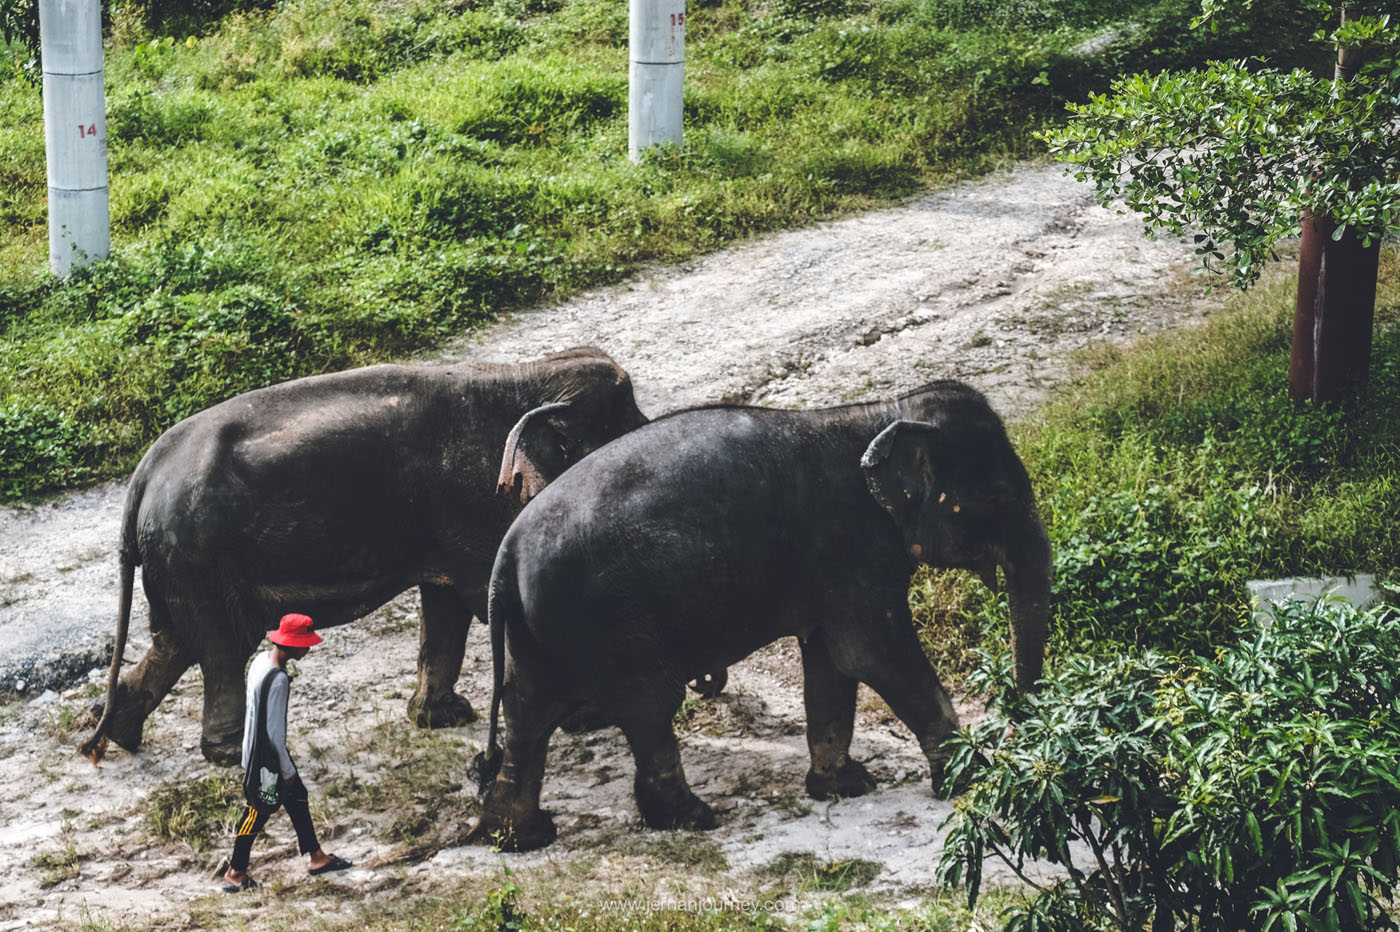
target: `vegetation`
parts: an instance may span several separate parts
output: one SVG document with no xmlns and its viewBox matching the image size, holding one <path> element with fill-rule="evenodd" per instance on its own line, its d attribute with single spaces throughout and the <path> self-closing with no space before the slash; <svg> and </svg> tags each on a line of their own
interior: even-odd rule
<svg viewBox="0 0 1400 932">
<path fill-rule="evenodd" d="M 1290 605 L 1264 628 L 1207 658 L 1150 652 L 1106 662 L 1077 657 L 1060 663 L 1039 695 L 1017 698 L 1005 669 L 986 673 L 1002 687 L 994 714 L 958 738 L 952 777 L 973 780 L 948 839 L 940 873 L 951 882 L 965 881 L 975 903 L 984 858 L 994 854 L 1019 869 L 1030 858 L 1043 858 L 1068 868 L 1068 877 L 1035 887 L 1039 894 L 1008 916 L 1007 930 L 1092 929 L 1306 930 L 1397 928 L 1388 908 L 1400 879 L 1400 784 L 1391 765 L 1400 735 L 1400 608 L 1359 612 L 1345 604 Z"/>
<path fill-rule="evenodd" d="M 222 771 L 194 781 L 182 781 L 168 785 L 150 796 L 145 803 L 146 823 L 153 835 L 160 839 L 184 843 L 198 853 L 227 843 L 232 836 L 237 821 L 245 811 L 241 773 Z"/>
<path fill-rule="evenodd" d="M 128 472 L 145 446 L 174 421 L 236 393 L 282 379 L 410 354 L 510 307 L 616 278 L 642 261 L 677 259 L 747 235 L 900 197 L 934 181 L 1038 150 L 1031 134 L 1127 67 L 1190 65 L 1205 57 L 1267 47 L 1283 36 L 1272 8 L 1234 31 L 1191 32 L 1189 0 L 1006 2 L 971 0 L 706 0 L 688 13 L 686 149 L 657 152 L 640 166 L 626 160 L 626 0 L 288 0 L 268 12 L 237 12 L 215 21 L 155 20 L 165 32 L 151 32 L 153 4 L 112 8 L 107 67 L 114 256 L 63 282 L 46 275 L 41 93 L 24 75 L 29 53 L 11 44 L 0 58 L 0 500 L 30 496 Z"/>
<path fill-rule="evenodd" d="M 1055 554 L 1051 652 L 1109 657 L 1128 647 L 1205 652 L 1231 640 L 1249 612 L 1244 584 L 1248 579 L 1369 572 L 1392 579 L 1400 560 L 1400 437 L 1400 268 L 1393 254 L 1384 253 L 1377 311 L 1378 325 L 1370 391 L 1335 409 L 1293 404 L 1281 386 L 1288 367 L 1292 284 L 1282 268 L 1217 312 L 1200 328 L 1148 338 L 1126 353 L 1100 347 L 1084 360 L 1086 374 L 1079 384 L 1011 431 L 1032 478 Z M 965 578 L 926 572 L 911 591 L 911 604 L 939 669 L 967 671 L 986 627 L 986 645 L 1004 644 L 1005 605 Z"/>
<path fill-rule="evenodd" d="M 47 888 L 80 876 L 82 862 L 92 856 L 91 852 L 80 849 L 70 841 L 60 849 L 41 852 L 31 858 L 28 865 L 39 873 L 38 883 L 41 888 Z"/>
</svg>

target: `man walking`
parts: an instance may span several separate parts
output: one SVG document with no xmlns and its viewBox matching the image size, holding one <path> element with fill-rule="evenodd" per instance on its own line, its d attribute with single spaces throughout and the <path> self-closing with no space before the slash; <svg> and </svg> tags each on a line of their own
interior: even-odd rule
<svg viewBox="0 0 1400 932">
<path fill-rule="evenodd" d="M 309 811 L 308 792 L 286 747 L 286 726 L 290 679 L 285 669 L 287 660 L 303 658 L 322 638 L 314 632 L 312 618 L 301 614 L 287 614 L 280 620 L 279 629 L 269 635 L 273 648 L 256 658 L 250 666 L 247 677 L 247 707 L 243 743 L 243 766 L 249 767 L 254 737 L 261 722 L 280 763 L 281 804 L 286 810 L 296 831 L 300 852 L 310 856 L 308 874 L 315 875 L 346 869 L 352 863 L 324 852 L 317 840 Z M 253 842 L 274 810 L 260 811 L 249 805 L 239 823 L 229 867 L 224 876 L 223 893 L 234 893 L 259 887 L 247 872 Z M 273 677 L 267 692 L 266 708 L 261 708 L 262 684 L 270 673 Z"/>
</svg>

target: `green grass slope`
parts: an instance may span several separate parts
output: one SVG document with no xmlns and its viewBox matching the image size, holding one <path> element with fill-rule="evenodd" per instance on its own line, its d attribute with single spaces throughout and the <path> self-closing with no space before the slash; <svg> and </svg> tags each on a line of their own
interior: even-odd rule
<svg viewBox="0 0 1400 932">
<path fill-rule="evenodd" d="M 47 276 L 41 93 L 23 78 L 27 55 L 16 46 L 0 53 L 0 210 L 0 500 L 31 496 L 125 473 L 148 443 L 177 420 L 233 394 L 280 380 L 409 354 L 505 309 L 615 279 L 643 261 L 678 259 L 744 236 L 898 198 L 929 184 L 1035 150 L 1030 133 L 1124 68 L 1177 65 L 1285 41 L 1257 24 L 1234 34 L 1191 33 L 1188 0 L 770 0 L 705 0 L 688 10 L 685 147 L 631 164 L 626 151 L 627 6 L 623 0 L 286 0 L 270 9 L 184 25 L 177 36 L 154 33 L 128 8 L 118 8 L 110 32 L 106 63 L 114 254 L 111 260 L 62 282 Z"/>
</svg>

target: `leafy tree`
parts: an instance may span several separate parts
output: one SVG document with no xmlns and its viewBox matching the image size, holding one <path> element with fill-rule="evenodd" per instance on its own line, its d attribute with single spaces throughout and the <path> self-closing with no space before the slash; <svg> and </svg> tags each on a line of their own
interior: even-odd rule
<svg viewBox="0 0 1400 932">
<path fill-rule="evenodd" d="M 1206 268 L 1225 268 L 1238 288 L 1253 285 L 1279 238 L 1303 235 L 1289 387 L 1295 397 L 1330 403 L 1365 380 L 1369 364 L 1379 243 L 1400 226 L 1400 28 L 1390 21 L 1400 2 L 1381 0 L 1364 5 L 1324 0 L 1297 0 L 1320 27 L 1312 38 L 1338 51 L 1332 76 L 1301 69 L 1282 71 L 1246 61 L 1218 62 L 1198 71 L 1121 77 L 1110 92 L 1070 108 L 1076 116 L 1066 128 L 1045 134 L 1052 151 L 1092 181 L 1105 205 L 1119 198 L 1144 217 L 1148 228 L 1180 236 L 1191 232 Z M 1204 0 L 1195 27 L 1214 26 L 1226 10 L 1249 10 L 1255 0 Z"/>
</svg>

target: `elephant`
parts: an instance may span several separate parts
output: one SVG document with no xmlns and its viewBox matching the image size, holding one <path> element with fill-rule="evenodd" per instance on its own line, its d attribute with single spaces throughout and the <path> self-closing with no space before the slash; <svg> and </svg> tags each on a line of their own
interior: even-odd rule
<svg viewBox="0 0 1400 932">
<path fill-rule="evenodd" d="M 959 724 L 955 709 L 920 646 L 908 604 L 908 585 L 919 564 L 975 570 L 991 586 L 1002 568 L 1011 606 L 1011 642 L 1017 687 L 1031 691 L 1041 676 L 1052 570 L 1050 545 L 1025 471 L 998 416 L 980 393 L 957 381 L 939 381 L 890 401 L 802 411 L 726 405 L 693 409 L 664 416 L 606 446 L 543 489 L 508 530 L 495 561 L 488 595 L 494 681 L 487 749 L 472 763 L 484 790 L 483 812 L 470 837 L 518 851 L 542 847 L 556 837 L 552 819 L 538 807 L 548 742 L 557 723 L 581 702 L 593 702 L 626 738 L 636 763 L 634 799 L 647 826 L 709 828 L 717 818 L 687 785 L 672 722 L 687 680 L 706 670 L 721 669 L 780 637 L 800 639 L 810 763 L 805 790 L 814 798 L 861 795 L 875 785 L 865 767 L 850 757 L 858 682 L 869 684 L 913 733 L 930 764 L 935 792 L 940 791 L 947 754 L 940 746 Z M 504 712 L 504 750 L 497 744 Z"/>
<path fill-rule="evenodd" d="M 628 374 L 601 350 L 583 346 L 520 365 L 468 362 L 439 366 L 380 365 L 297 379 L 239 395 L 176 423 L 153 443 L 131 477 L 123 514 L 120 548 L 121 593 L 116 641 L 101 719 L 80 752 L 100 761 L 110 738 L 131 751 L 140 746 L 144 721 L 187 668 L 200 664 L 204 691 L 201 750 L 212 762 L 235 762 L 241 753 L 246 660 L 285 611 L 311 615 L 320 629 L 348 623 L 417 585 L 422 604 L 417 687 L 408 708 L 418 725 L 451 726 L 476 718 L 468 700 L 454 693 L 472 615 L 485 620 L 489 573 L 499 543 L 520 506 L 517 497 L 498 494 L 498 485 L 525 498 L 594 449 L 644 423 Z M 119 683 L 137 565 L 150 609 L 152 645 L 142 660 Z"/>
</svg>

